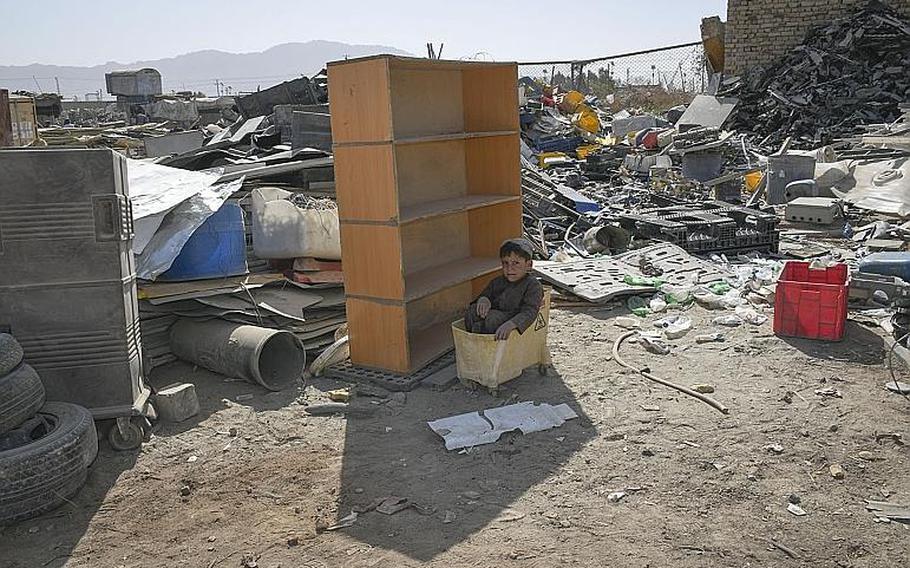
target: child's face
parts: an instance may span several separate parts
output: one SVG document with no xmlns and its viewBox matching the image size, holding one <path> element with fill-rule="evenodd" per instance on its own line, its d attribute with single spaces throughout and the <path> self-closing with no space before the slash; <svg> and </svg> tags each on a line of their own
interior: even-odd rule
<svg viewBox="0 0 910 568">
<path fill-rule="evenodd" d="M 532 267 L 532 260 L 523 258 L 513 252 L 501 258 L 503 273 L 504 277 L 510 282 L 516 282 L 520 280 L 528 274 Z"/>
</svg>

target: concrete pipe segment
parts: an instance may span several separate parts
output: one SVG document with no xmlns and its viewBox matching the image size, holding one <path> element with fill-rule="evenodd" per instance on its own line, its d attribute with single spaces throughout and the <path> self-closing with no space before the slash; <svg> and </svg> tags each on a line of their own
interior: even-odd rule
<svg viewBox="0 0 910 568">
<path fill-rule="evenodd" d="M 306 353 L 301 341 L 290 332 L 228 322 L 221 320 L 212 320 L 201 322 L 181 318 L 172 328 L 170 336 L 171 349 L 176 356 L 215 372 L 231 377 L 243 378 L 257 383 L 270 390 L 277 391 L 292 385 L 304 372 L 306 361 Z"/>
</svg>

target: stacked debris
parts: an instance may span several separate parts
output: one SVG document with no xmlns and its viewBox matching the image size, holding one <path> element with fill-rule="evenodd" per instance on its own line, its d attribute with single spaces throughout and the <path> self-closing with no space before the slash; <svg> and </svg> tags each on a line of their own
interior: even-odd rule
<svg viewBox="0 0 910 568">
<path fill-rule="evenodd" d="M 337 209 L 334 200 L 334 180 L 331 142 L 324 82 L 301 78 L 236 100 L 244 115 L 225 113 L 224 105 L 213 100 L 212 122 L 196 129 L 145 140 L 146 155 L 159 155 L 154 161 L 131 161 L 129 171 L 136 232 L 134 243 L 140 286 L 140 314 L 145 359 L 150 368 L 172 361 L 171 338 L 173 325 L 182 319 L 203 321 L 213 319 L 293 333 L 312 357 L 335 341 L 335 332 L 345 321 L 343 279 L 340 258 Z"/>
<path fill-rule="evenodd" d="M 765 145 L 776 147 L 787 137 L 792 137 L 794 147 L 812 148 L 831 143 L 839 139 L 859 135 L 864 124 L 892 122 L 899 117 L 898 105 L 910 99 L 910 22 L 880 2 L 872 1 L 851 16 L 836 20 L 826 27 L 813 30 L 802 44 L 766 70 L 759 70 L 741 79 L 731 79 L 721 89 L 721 93 L 739 97 L 741 101 L 732 125 L 737 130 L 754 134 Z"/>
</svg>

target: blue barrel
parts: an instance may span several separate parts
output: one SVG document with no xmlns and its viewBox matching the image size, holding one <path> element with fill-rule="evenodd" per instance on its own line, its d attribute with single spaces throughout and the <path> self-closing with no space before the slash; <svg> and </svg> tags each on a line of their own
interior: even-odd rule
<svg viewBox="0 0 910 568">
<path fill-rule="evenodd" d="M 910 283 L 910 252 L 880 252 L 869 255 L 860 261 L 859 266 L 859 272 L 878 274 L 888 276 L 896 276 Z"/>
<path fill-rule="evenodd" d="M 247 274 L 245 234 L 242 209 L 236 202 L 226 202 L 221 208 L 207 219 L 189 238 L 169 269 L 158 278 L 159 281 L 182 281 L 215 278 Z"/>
</svg>

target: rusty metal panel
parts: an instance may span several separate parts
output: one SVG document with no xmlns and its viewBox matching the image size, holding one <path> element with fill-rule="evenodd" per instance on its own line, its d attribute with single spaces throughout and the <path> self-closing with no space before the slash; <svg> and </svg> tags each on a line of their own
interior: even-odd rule
<svg viewBox="0 0 910 568">
<path fill-rule="evenodd" d="M 12 142 L 12 146 L 25 146 L 34 141 L 37 137 L 37 119 L 34 98 L 14 95 L 10 97 L 8 106 L 11 120 Z"/>
<path fill-rule="evenodd" d="M 8 91 L 4 89 L 0 89 L 0 147 L 12 146 L 12 131 Z"/>
</svg>

